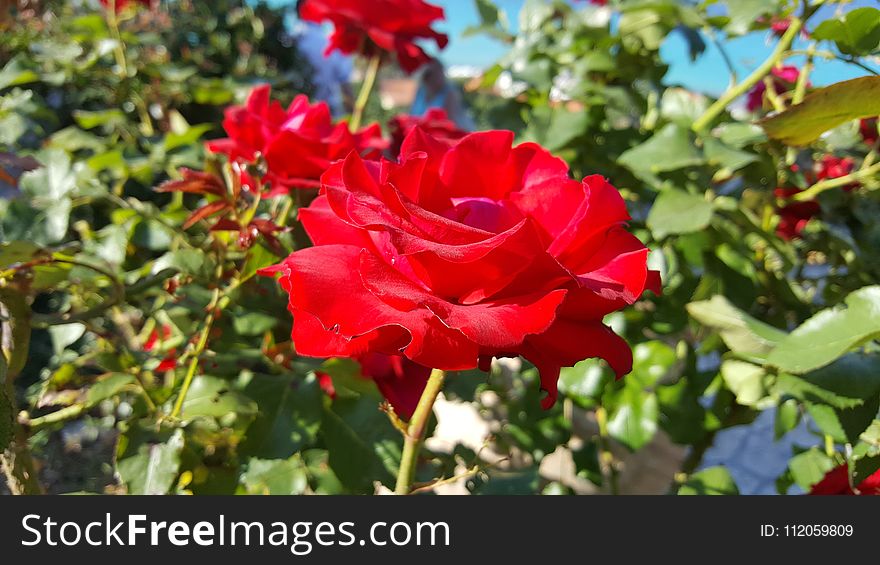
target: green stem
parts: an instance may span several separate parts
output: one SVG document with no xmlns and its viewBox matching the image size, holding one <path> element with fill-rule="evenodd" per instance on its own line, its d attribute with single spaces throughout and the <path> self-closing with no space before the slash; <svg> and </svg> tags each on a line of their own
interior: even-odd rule
<svg viewBox="0 0 880 565">
<path fill-rule="evenodd" d="M 355 105 L 350 123 L 350 130 L 354 132 L 358 130 L 363 118 L 363 114 L 373 88 L 377 76 L 381 61 L 381 54 L 376 54 L 370 59 L 366 73 L 357 99 Z"/>
<path fill-rule="evenodd" d="M 607 480 L 612 495 L 618 495 L 619 491 L 618 474 L 613 454 L 610 449 L 609 441 L 610 439 L 610 434 L 607 427 L 608 419 L 607 410 L 602 406 L 598 406 L 595 411 L 595 414 L 599 428 L 599 435 L 598 439 L 599 443 L 601 469 Z"/>
<path fill-rule="evenodd" d="M 815 43 L 812 43 L 807 50 L 807 59 L 799 74 L 796 84 L 792 100 L 792 105 L 796 105 L 801 103 L 805 95 L 809 76 L 812 70 L 814 64 L 815 48 Z"/>
<path fill-rule="evenodd" d="M 792 17 L 790 27 L 782 37 L 769 57 L 754 71 L 740 83 L 726 92 L 714 103 L 694 122 L 692 129 L 696 132 L 703 132 L 715 118 L 724 111 L 733 100 L 744 94 L 767 75 L 782 58 L 784 53 L 788 50 L 802 28 L 804 21 L 797 17 Z"/>
<path fill-rule="evenodd" d="M 402 456 L 396 483 L 395 494 L 404 495 L 411 493 L 419 450 L 424 440 L 425 431 L 437 396 L 441 389 L 445 379 L 445 372 L 435 368 L 430 376 L 407 429 Z"/>
<path fill-rule="evenodd" d="M 818 182 L 807 189 L 793 196 L 793 199 L 799 201 L 806 201 L 814 199 L 819 194 L 827 190 L 835 188 L 859 181 L 864 178 L 880 173 L 880 162 L 844 176 Z"/>
<path fill-rule="evenodd" d="M 194 378 L 201 356 L 207 347 L 210 333 L 218 311 L 224 309 L 229 303 L 229 297 L 225 295 L 221 296 L 220 289 L 215 289 L 212 299 L 207 308 L 208 312 L 205 318 L 202 329 L 195 347 L 191 353 L 191 357 L 183 383 L 170 416 L 173 419 L 179 417 L 181 412 L 187 395 Z"/>
<path fill-rule="evenodd" d="M 85 404 L 75 404 L 60 409 L 40 417 L 27 420 L 27 425 L 30 430 L 35 431 L 56 424 L 77 418 L 85 412 L 87 407 Z"/>
</svg>

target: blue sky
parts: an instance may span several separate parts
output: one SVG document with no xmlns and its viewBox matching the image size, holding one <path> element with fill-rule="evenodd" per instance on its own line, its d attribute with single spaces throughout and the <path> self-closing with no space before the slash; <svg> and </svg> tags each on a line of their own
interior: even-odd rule
<svg viewBox="0 0 880 565">
<path fill-rule="evenodd" d="M 467 64 L 483 67 L 489 66 L 505 52 L 506 46 L 485 36 L 461 38 L 461 32 L 469 26 L 478 23 L 479 19 L 473 0 L 429 0 L 444 7 L 447 19 L 443 25 L 438 27 L 450 35 L 450 45 L 440 54 L 446 65 Z M 667 84 L 679 84 L 691 89 L 717 94 L 725 90 L 729 81 L 729 74 L 720 52 L 711 42 L 707 42 L 707 50 L 694 62 L 690 61 L 687 45 L 681 34 L 672 32 L 661 48 L 661 56 L 671 66 L 666 78 Z M 740 76 L 745 76 L 764 60 L 772 48 L 772 42 L 767 33 L 756 33 L 729 41 L 725 46 Z M 824 85 L 847 79 L 866 75 L 865 71 L 847 63 L 818 61 L 812 77 L 813 84 Z M 515 27 L 519 11 L 525 0 L 495 0 L 496 5 L 505 11 L 511 24 Z M 855 0 L 844 9 L 849 10 L 863 6 L 877 6 L 877 0 Z M 834 12 L 828 7 L 812 19 L 818 22 Z M 798 65 L 803 64 L 803 59 L 791 58 L 791 62 Z M 797 41 L 796 47 L 805 42 Z"/>
<path fill-rule="evenodd" d="M 428 0 L 445 8 L 446 21 L 436 26 L 438 30 L 446 32 L 450 38 L 449 46 L 438 55 L 448 65 L 471 65 L 483 68 L 488 67 L 504 54 L 506 46 L 486 36 L 462 37 L 462 33 L 467 27 L 479 23 L 479 18 L 473 0 Z M 720 52 L 711 42 L 707 42 L 707 49 L 697 61 L 691 63 L 685 39 L 678 33 L 672 32 L 661 48 L 661 56 L 671 66 L 666 78 L 666 83 L 671 85 L 678 84 L 690 89 L 717 95 L 728 87 L 729 74 Z M 740 76 L 745 76 L 764 60 L 772 48 L 772 42 L 767 33 L 756 33 L 724 43 Z M 847 79 L 866 75 L 865 71 L 855 66 L 840 62 L 819 60 L 812 76 L 812 83 L 820 86 Z M 518 14 L 525 0 L 495 0 L 495 4 L 506 12 L 511 25 L 516 26 Z M 863 6 L 877 6 L 877 0 L 855 0 L 846 6 L 846 11 Z M 811 20 L 819 22 L 833 12 L 833 8 L 827 6 Z M 292 5 L 294 0 L 269 0 L 272 5 Z M 803 63 L 803 59 L 791 58 L 791 63 L 799 65 Z M 805 43 L 801 40 L 795 46 Z"/>
</svg>

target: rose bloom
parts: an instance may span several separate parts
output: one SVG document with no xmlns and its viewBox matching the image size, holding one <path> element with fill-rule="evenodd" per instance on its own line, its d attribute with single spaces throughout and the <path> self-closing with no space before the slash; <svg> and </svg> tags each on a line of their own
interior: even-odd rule
<svg viewBox="0 0 880 565">
<path fill-rule="evenodd" d="M 878 132 L 878 118 L 869 118 L 860 120 L 860 134 L 867 145 L 875 145 L 880 137 L 880 132 Z"/>
<path fill-rule="evenodd" d="M 420 0 L 305 0 L 300 7 L 300 17 L 304 20 L 319 23 L 326 21 L 332 22 L 335 27 L 327 48 L 327 54 L 335 49 L 347 54 L 358 52 L 370 57 L 380 51 L 395 52 L 401 68 L 410 73 L 429 60 L 428 56 L 414 41 L 420 38 L 433 39 L 441 50 L 448 42 L 447 36 L 432 29 L 431 25 L 436 21 L 444 19 L 444 12 L 442 8 Z"/>
<path fill-rule="evenodd" d="M 166 341 L 172 337 L 172 331 L 170 326 L 166 325 L 161 325 L 161 338 L 158 329 L 153 329 L 143 346 L 143 350 L 147 352 L 153 352 L 161 342 Z M 176 354 L 176 347 L 168 351 L 155 370 L 157 372 L 166 372 L 175 369 L 177 365 Z"/>
<path fill-rule="evenodd" d="M 813 200 L 801 202 L 795 201 L 778 208 L 777 213 L 780 219 L 776 229 L 776 234 L 781 238 L 789 241 L 800 237 L 808 222 L 819 214 L 821 210 L 819 203 Z M 774 192 L 776 198 L 787 199 L 803 191 L 793 187 L 778 187 Z"/>
<path fill-rule="evenodd" d="M 850 485 L 849 472 L 846 465 L 841 465 L 828 472 L 822 480 L 811 488 L 810 495 L 880 495 L 880 471 L 875 472 L 860 483 L 854 488 Z"/>
<path fill-rule="evenodd" d="M 771 74 L 773 78 L 774 89 L 777 95 L 781 95 L 793 89 L 797 81 L 800 71 L 797 67 L 791 66 L 784 66 L 772 69 Z M 749 92 L 747 96 L 746 106 L 749 111 L 755 111 L 760 110 L 763 106 L 763 101 L 766 90 L 766 86 L 762 79 Z M 810 87 L 809 81 L 806 87 Z"/>
<path fill-rule="evenodd" d="M 457 125 L 449 118 L 445 110 L 438 108 L 431 108 L 422 116 L 413 116 L 402 114 L 397 115 L 389 121 L 389 128 L 392 136 L 391 151 L 394 156 L 399 155 L 401 146 L 406 137 L 415 127 L 419 127 L 425 132 L 437 139 L 451 145 L 469 133 L 459 129 Z"/>
<path fill-rule="evenodd" d="M 114 8 L 117 13 L 123 10 L 128 6 L 132 4 L 137 4 L 151 9 L 154 5 L 158 3 L 158 0 L 116 0 L 113 4 Z M 101 5 L 106 9 L 110 8 L 112 0 L 100 0 Z"/>
<path fill-rule="evenodd" d="M 292 340 L 299 355 L 322 357 L 360 357 L 369 353 L 400 355 L 423 367 L 447 370 L 488 369 L 492 357 L 522 355 L 539 369 L 546 408 L 555 402 L 560 368 L 590 357 L 602 357 L 620 377 L 631 370 L 632 354 L 628 344 L 601 321 L 606 315 L 635 302 L 647 287 L 659 293 L 659 274 L 646 268 L 648 249 L 625 228 L 629 216 L 620 193 L 598 174 L 579 182 L 569 178 L 567 164 L 533 142 L 512 147 L 513 132 L 495 131 L 470 134 L 451 147 L 416 128 L 404 141 L 399 161 L 365 161 L 355 152 L 331 166 L 321 179 L 321 194 L 301 215 L 302 224 L 316 246 L 291 253 L 283 262 L 260 272 L 265 275 L 280 274 L 280 284 L 289 295 L 288 307 L 293 316 Z"/>
<path fill-rule="evenodd" d="M 817 165 L 816 176 L 819 180 L 829 179 L 833 179 L 845 176 L 851 173 L 854 167 L 854 163 L 853 159 L 848 157 L 842 158 L 831 155 L 824 155 Z M 858 183 L 851 183 L 842 187 L 845 191 L 850 191 L 858 187 Z"/>
<path fill-rule="evenodd" d="M 351 133 L 346 122 L 333 123 L 328 106 L 323 101 L 311 105 L 305 95 L 297 96 L 286 110 L 276 101 L 270 101 L 270 86 L 266 84 L 254 88 L 243 106 L 234 105 L 226 109 L 223 125 L 229 137 L 208 142 L 207 147 L 210 151 L 227 155 L 230 160 L 251 163 L 261 157 L 265 159 L 268 172 L 265 180 L 271 184 L 270 195 L 283 194 L 295 189 L 319 187 L 318 179 L 332 161 L 343 158 L 354 149 L 369 158 L 377 158 L 387 144 L 382 138 L 379 124 L 374 124 L 355 133 Z"/>
</svg>

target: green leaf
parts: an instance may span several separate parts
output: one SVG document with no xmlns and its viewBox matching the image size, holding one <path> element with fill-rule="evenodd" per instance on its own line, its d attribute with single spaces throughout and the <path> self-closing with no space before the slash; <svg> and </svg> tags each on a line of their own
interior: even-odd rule
<svg viewBox="0 0 880 565">
<path fill-rule="evenodd" d="M 57 325 L 51 326 L 48 330 L 52 338 L 53 348 L 56 355 L 58 355 L 84 335 L 86 327 L 80 323 L 70 323 L 68 324 Z"/>
<path fill-rule="evenodd" d="M 880 45 L 880 10 L 870 7 L 856 8 L 839 18 L 825 20 L 811 32 L 811 38 L 818 40 L 831 40 L 835 42 L 839 50 L 846 54 L 857 56 L 864 56 L 876 51 Z"/>
<path fill-rule="evenodd" d="M 768 363 L 788 372 L 799 374 L 827 365 L 851 350 L 880 335 L 880 286 L 868 286 L 852 292 L 845 300 L 846 306 L 838 306 L 821 311 L 806 321 L 784 338 L 779 343 L 768 356 Z"/>
<path fill-rule="evenodd" d="M 242 394 L 232 390 L 229 382 L 225 379 L 204 375 L 197 375 L 194 379 L 182 407 L 181 417 L 184 421 L 202 417 L 216 418 L 225 422 L 231 422 L 237 419 L 253 417 L 257 414 L 257 404 Z"/>
<path fill-rule="evenodd" d="M 788 145 L 807 145 L 819 138 L 822 133 L 848 121 L 880 115 L 880 76 L 867 76 L 840 82 L 814 91 L 805 97 L 803 101 L 776 115 L 766 118 L 759 122 L 769 137 L 780 141 Z"/>
<path fill-rule="evenodd" d="M 764 385 L 765 372 L 762 367 L 741 361 L 733 360 L 727 360 L 722 363 L 720 371 L 725 384 L 736 396 L 737 403 L 741 405 L 760 409 L 767 406 L 771 400 Z"/>
<path fill-rule="evenodd" d="M 798 402 L 794 399 L 788 399 L 780 404 L 777 408 L 774 421 L 774 437 L 777 441 L 796 427 L 800 420 L 800 410 Z"/>
<path fill-rule="evenodd" d="M 632 370 L 628 378 L 636 379 L 643 387 L 648 388 L 654 387 L 661 378 L 666 375 L 676 361 L 675 351 L 668 345 L 658 340 L 653 340 L 637 344 L 633 349 L 633 365 Z"/>
<path fill-rule="evenodd" d="M 70 196 L 76 190 L 76 175 L 72 167 L 69 155 L 62 150 L 50 149 L 41 154 L 40 160 L 45 166 L 28 172 L 21 176 L 19 183 L 22 192 L 31 198 L 30 205 L 41 212 L 38 228 L 34 227 L 30 228 L 40 234 L 33 239 L 41 240 L 48 244 L 53 244 L 63 239 L 66 235 L 71 208 Z"/>
<path fill-rule="evenodd" d="M 544 140 L 544 145 L 548 150 L 555 151 L 564 147 L 574 139 L 582 135 L 587 131 L 590 120 L 590 113 L 582 111 L 576 112 L 571 112 L 563 108 L 559 108 L 554 111 L 551 121 Z"/>
<path fill-rule="evenodd" d="M 608 431 L 612 437 L 633 451 L 637 451 L 646 445 L 654 436 L 657 430 L 658 412 L 658 402 L 655 394 L 644 392 L 639 385 L 627 384 L 622 392 L 617 409 L 608 422 Z"/>
<path fill-rule="evenodd" d="M 244 336 L 258 336 L 263 334 L 278 324 L 278 318 L 261 312 L 247 312 L 233 317 L 233 326 L 237 334 Z"/>
<path fill-rule="evenodd" d="M 39 75 L 28 68 L 27 59 L 24 53 L 19 53 L 9 60 L 0 71 L 0 91 L 13 86 L 39 81 L 40 79 Z"/>
<path fill-rule="evenodd" d="M 314 376 L 304 379 L 294 375 L 282 375 L 274 376 L 257 374 L 253 377 L 242 390 L 245 395 L 257 403 L 258 413 L 255 419 L 248 428 L 246 436 L 240 447 L 242 453 L 265 459 L 284 459 L 312 445 L 316 439 L 322 416 L 322 400 L 323 394 Z"/>
<path fill-rule="evenodd" d="M 29 241 L 14 241 L 10 242 L 4 242 L 0 243 L 0 268 L 5 268 L 18 263 L 28 262 L 45 253 L 41 247 Z"/>
<path fill-rule="evenodd" d="M 299 458 L 272 460 L 264 460 L 253 458 L 248 462 L 247 469 L 241 477 L 241 483 L 247 494 L 284 495 L 294 495 L 304 493 L 308 485 L 305 467 Z"/>
<path fill-rule="evenodd" d="M 668 189 L 661 192 L 653 204 L 647 219 L 647 224 L 656 239 L 660 240 L 671 234 L 682 234 L 700 231 L 710 224 L 713 212 L 712 204 L 701 195 L 695 195 L 676 189 Z"/>
<path fill-rule="evenodd" d="M 329 453 L 329 465 L 344 486 L 354 493 L 373 493 L 373 481 L 380 481 L 389 487 L 393 485 L 400 461 L 402 438 L 388 420 L 387 416 L 379 410 L 377 402 L 369 397 L 362 396 L 354 398 L 338 398 L 324 409 L 321 433 Z"/>
<path fill-rule="evenodd" d="M 784 332 L 752 317 L 734 306 L 724 297 L 719 294 L 706 301 L 698 301 L 689 303 L 686 307 L 689 315 L 702 324 L 718 331 L 727 346 L 736 353 L 763 356 L 767 354 L 786 336 Z"/>
<path fill-rule="evenodd" d="M 691 475 L 688 478 L 679 488 L 677 492 L 678 495 L 739 495 L 738 487 L 727 469 L 720 466 L 716 466 L 707 468 Z"/>
<path fill-rule="evenodd" d="M 704 160 L 702 155 L 695 145 L 694 140 L 689 130 L 681 125 L 670 123 L 641 144 L 629 149 L 619 156 L 618 162 L 638 175 L 642 176 L 680 169 L 686 167 L 702 164 Z"/>
<path fill-rule="evenodd" d="M 29 357 L 31 333 L 31 309 L 22 291 L 11 286 L 0 287 L 0 311 L 4 319 L 0 321 L 0 331 L 3 335 L 3 339 L 0 339 L 0 356 L 3 356 L 6 362 L 4 379 L 14 380 L 18 376 L 25 366 Z"/>
<path fill-rule="evenodd" d="M 746 166 L 759 160 L 756 154 L 730 147 L 718 140 L 713 138 L 709 138 L 704 141 L 704 146 L 706 157 L 710 165 L 720 168 L 713 177 L 714 180 L 729 178 L 736 171 Z"/>
<path fill-rule="evenodd" d="M 660 106 L 661 116 L 670 121 L 675 122 L 681 126 L 688 127 L 698 118 L 704 113 L 708 106 L 706 97 L 683 88 L 675 87 L 665 89 L 661 97 Z"/>
<path fill-rule="evenodd" d="M 728 11 L 729 19 L 725 30 L 732 35 L 742 35 L 748 32 L 753 24 L 763 15 L 768 13 L 773 10 L 774 3 L 766 0 L 738 0 L 726 3 Z"/>
<path fill-rule="evenodd" d="M 213 129 L 212 124 L 203 124 L 192 126 L 184 132 L 180 133 L 170 133 L 166 135 L 163 143 L 165 151 L 170 151 L 179 147 L 193 145 L 206 133 Z"/>
<path fill-rule="evenodd" d="M 717 128 L 717 135 L 721 142 L 729 146 L 736 148 L 741 148 L 747 145 L 759 143 L 766 141 L 766 136 L 761 128 L 755 124 L 747 123 L 726 123 Z"/>
<path fill-rule="evenodd" d="M 87 407 L 94 406 L 106 399 L 115 396 L 126 387 L 134 383 L 135 379 L 132 375 L 121 373 L 112 373 L 95 382 L 89 389 L 86 395 L 85 402 Z"/>
<path fill-rule="evenodd" d="M 179 471 L 184 442 L 183 429 L 178 429 L 171 433 L 156 433 L 136 427 L 120 436 L 117 452 L 116 472 L 127 489 L 129 494 L 140 495 L 167 494 L 173 486 Z"/>
<path fill-rule="evenodd" d="M 812 385 L 816 399 L 807 399 L 807 408 L 822 430 L 840 443 L 855 443 L 875 418 L 880 408 L 880 357 L 875 356 L 848 355 L 827 366 L 803 376 L 803 380 Z M 829 398 L 833 401 L 825 403 L 825 398 Z M 817 390 L 828 392 L 815 394 Z"/>
<path fill-rule="evenodd" d="M 606 384 L 613 381 L 613 377 L 605 364 L 595 359 L 586 359 L 571 367 L 562 367 L 558 386 L 561 393 L 570 398 L 584 408 L 592 408 L 601 396 Z"/>
<path fill-rule="evenodd" d="M 823 452 L 816 448 L 812 448 L 793 457 L 789 462 L 789 469 L 795 483 L 805 491 L 809 491 L 812 486 L 821 481 L 828 472 L 836 466 L 834 461 Z"/>
<path fill-rule="evenodd" d="M 74 118 L 77 124 L 83 129 L 88 130 L 100 126 L 105 132 L 109 132 L 114 129 L 124 127 L 127 122 L 125 115 L 121 110 L 115 109 L 107 109 L 109 110 L 91 111 L 78 110 L 73 113 Z"/>
<path fill-rule="evenodd" d="M 241 281 L 243 282 L 248 280 L 254 276 L 258 270 L 276 263 L 279 261 L 279 257 L 262 244 L 257 244 L 250 248 L 248 252 L 244 267 L 242 271 Z"/>
</svg>

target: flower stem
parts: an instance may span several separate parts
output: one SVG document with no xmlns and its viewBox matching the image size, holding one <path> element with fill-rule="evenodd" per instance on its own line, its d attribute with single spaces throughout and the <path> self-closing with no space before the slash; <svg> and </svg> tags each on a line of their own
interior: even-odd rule
<svg viewBox="0 0 880 565">
<path fill-rule="evenodd" d="M 617 469 L 614 456 L 610 448 L 610 435 L 608 429 L 608 416 L 606 408 L 600 405 L 595 409 L 595 414 L 599 428 L 599 435 L 600 465 L 603 473 L 608 483 L 610 492 L 613 496 L 620 494 Z"/>
<path fill-rule="evenodd" d="M 793 199 L 799 201 L 806 201 L 814 199 L 820 193 L 830 189 L 846 185 L 880 173 L 880 163 L 867 167 L 863 168 L 847 175 L 821 181 L 813 185 L 809 188 L 793 196 Z"/>
<path fill-rule="evenodd" d="M 350 123 L 350 130 L 353 132 L 358 130 L 361 124 L 363 118 L 363 114 L 373 88 L 377 77 L 381 61 L 381 54 L 377 54 L 370 59 L 366 73 L 358 96 L 355 105 Z"/>
<path fill-rule="evenodd" d="M 425 431 L 437 396 L 441 389 L 445 379 L 445 372 L 435 368 L 430 376 L 407 428 L 402 456 L 396 483 L 395 493 L 399 495 L 410 494 L 415 474 L 416 464 L 419 451 L 424 440 Z"/>
<path fill-rule="evenodd" d="M 715 118 L 724 111 L 732 101 L 745 93 L 767 75 L 782 58 L 784 54 L 790 47 L 803 25 L 803 20 L 797 17 L 791 17 L 791 24 L 769 57 L 754 71 L 741 82 L 726 92 L 701 115 L 694 123 L 692 127 L 693 131 L 698 132 L 704 131 Z"/>
</svg>

